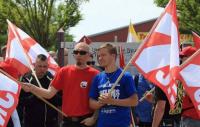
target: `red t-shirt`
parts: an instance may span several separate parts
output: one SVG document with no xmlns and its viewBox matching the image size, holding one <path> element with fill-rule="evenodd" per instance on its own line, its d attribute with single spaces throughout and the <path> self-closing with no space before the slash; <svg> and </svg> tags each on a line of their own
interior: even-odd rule
<svg viewBox="0 0 200 127">
<path fill-rule="evenodd" d="M 182 116 L 187 117 L 198 120 L 200 120 L 200 117 L 199 117 L 195 108 L 192 102 L 188 96 L 186 95 L 183 99 L 183 106 L 182 104 L 183 107 L 182 112 Z"/>
<path fill-rule="evenodd" d="M 70 65 L 60 69 L 51 83 L 54 88 L 58 90 L 62 90 L 63 95 L 62 100 L 62 111 L 69 116 L 82 116 L 91 113 L 91 111 L 89 107 L 89 91 L 93 78 L 100 72 L 90 67 L 88 67 L 84 69 L 80 69 L 78 68 L 74 65 Z"/>
</svg>

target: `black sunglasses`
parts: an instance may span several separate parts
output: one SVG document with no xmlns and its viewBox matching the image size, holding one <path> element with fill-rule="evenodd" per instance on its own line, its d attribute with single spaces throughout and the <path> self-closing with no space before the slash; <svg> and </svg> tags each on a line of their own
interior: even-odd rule
<svg viewBox="0 0 200 127">
<path fill-rule="evenodd" d="M 95 65 L 95 61 L 89 61 L 88 60 L 87 65 Z"/>
<path fill-rule="evenodd" d="M 85 55 L 89 52 L 85 51 L 81 51 L 75 50 L 74 49 L 73 54 L 78 55 L 78 54 L 83 55 Z"/>
</svg>

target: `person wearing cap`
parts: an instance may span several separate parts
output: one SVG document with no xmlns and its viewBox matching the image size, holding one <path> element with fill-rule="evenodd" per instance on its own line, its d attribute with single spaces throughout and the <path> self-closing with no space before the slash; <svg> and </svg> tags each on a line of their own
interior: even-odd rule
<svg viewBox="0 0 200 127">
<path fill-rule="evenodd" d="M 187 94 L 186 93 L 183 97 L 182 110 L 181 121 L 181 125 L 179 126 L 184 127 L 199 127 L 200 125 L 200 117 L 199 117 L 195 108 L 191 100 Z M 183 49 L 180 53 L 180 57 L 182 61 L 180 62 L 184 62 L 186 60 L 198 50 L 196 48 L 191 46 L 188 46 L 184 48 Z"/>
</svg>

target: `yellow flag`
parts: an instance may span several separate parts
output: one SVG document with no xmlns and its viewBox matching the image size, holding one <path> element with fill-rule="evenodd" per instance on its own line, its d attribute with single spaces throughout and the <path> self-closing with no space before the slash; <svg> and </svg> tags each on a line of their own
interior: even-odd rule
<svg viewBox="0 0 200 127">
<path fill-rule="evenodd" d="M 128 31 L 127 41 L 128 43 L 135 42 L 139 42 L 139 39 L 136 33 L 132 23 L 130 22 L 129 28 Z"/>
</svg>

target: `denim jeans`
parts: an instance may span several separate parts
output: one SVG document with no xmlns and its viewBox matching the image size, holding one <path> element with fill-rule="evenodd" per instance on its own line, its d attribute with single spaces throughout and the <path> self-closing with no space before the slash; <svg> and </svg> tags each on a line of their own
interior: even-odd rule
<svg viewBox="0 0 200 127">
<path fill-rule="evenodd" d="M 188 117 L 181 117 L 181 123 L 180 127 L 200 127 L 200 120 L 196 120 Z"/>
</svg>

